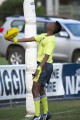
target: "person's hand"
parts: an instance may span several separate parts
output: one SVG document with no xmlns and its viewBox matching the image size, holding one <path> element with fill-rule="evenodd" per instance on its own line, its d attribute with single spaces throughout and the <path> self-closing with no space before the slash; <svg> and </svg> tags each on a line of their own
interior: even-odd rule
<svg viewBox="0 0 80 120">
<path fill-rule="evenodd" d="M 36 69 L 35 73 L 31 75 L 33 76 L 33 79 L 39 74 L 39 70 Z"/>
<path fill-rule="evenodd" d="M 16 43 L 18 43 L 18 39 L 16 38 L 12 38 L 14 39 L 7 38 L 6 40 Z"/>
<path fill-rule="evenodd" d="M 12 41 L 12 39 L 8 38 L 4 38 L 8 41 Z"/>
<path fill-rule="evenodd" d="M 37 82 L 39 78 L 42 71 L 42 69 L 39 65 L 38 68 L 36 70 L 34 74 L 32 74 L 33 76 L 33 81 L 36 82 Z"/>
</svg>

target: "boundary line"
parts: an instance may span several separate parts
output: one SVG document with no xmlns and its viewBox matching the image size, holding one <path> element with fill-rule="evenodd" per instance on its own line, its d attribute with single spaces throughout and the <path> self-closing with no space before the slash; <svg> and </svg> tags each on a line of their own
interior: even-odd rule
<svg viewBox="0 0 80 120">
<path fill-rule="evenodd" d="M 53 115 L 61 114 L 68 113 L 76 111 L 79 111 L 80 109 L 76 109 L 74 110 L 70 110 L 62 112 L 56 112 L 51 114 L 55 114 Z"/>
</svg>

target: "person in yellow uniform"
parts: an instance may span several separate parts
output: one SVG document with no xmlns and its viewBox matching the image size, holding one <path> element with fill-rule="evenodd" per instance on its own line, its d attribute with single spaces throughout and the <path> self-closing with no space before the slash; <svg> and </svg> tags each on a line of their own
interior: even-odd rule
<svg viewBox="0 0 80 120">
<path fill-rule="evenodd" d="M 45 92 L 45 88 L 44 88 L 46 83 L 49 84 L 50 78 L 53 70 L 53 66 L 52 64 L 53 60 L 52 59 L 54 50 L 56 45 L 56 41 L 55 34 L 61 31 L 61 25 L 57 20 L 56 22 L 48 23 L 47 28 L 47 33 L 43 33 L 34 37 L 29 38 L 15 39 L 11 40 L 16 43 L 19 42 L 31 42 L 36 41 L 38 45 L 37 60 L 37 65 L 38 65 L 36 70 L 34 74 L 33 75 L 33 84 L 32 91 L 34 100 L 35 110 L 35 115 L 33 119 L 34 120 L 47 120 L 51 118 L 51 114 L 48 109 L 48 100 Z M 42 102 L 43 108 L 43 113 L 44 111 L 43 115 L 40 115 L 40 97 Z M 7 40 L 11 41 L 10 39 Z"/>
</svg>

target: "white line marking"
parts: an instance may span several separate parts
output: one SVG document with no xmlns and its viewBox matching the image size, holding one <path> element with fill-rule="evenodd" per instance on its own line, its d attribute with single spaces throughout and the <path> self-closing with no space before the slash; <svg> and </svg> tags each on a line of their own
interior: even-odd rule
<svg viewBox="0 0 80 120">
<path fill-rule="evenodd" d="M 56 115 L 57 114 L 62 114 L 71 112 L 78 111 L 80 110 L 80 109 L 76 109 L 74 110 L 70 110 L 62 112 L 51 113 L 54 114 Z"/>
</svg>

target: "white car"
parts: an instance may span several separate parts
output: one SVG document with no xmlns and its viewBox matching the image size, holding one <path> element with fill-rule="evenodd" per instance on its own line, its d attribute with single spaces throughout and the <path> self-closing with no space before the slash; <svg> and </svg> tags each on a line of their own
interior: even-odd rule
<svg viewBox="0 0 80 120">
<path fill-rule="evenodd" d="M 56 48 L 54 52 L 54 61 L 59 62 L 76 62 L 76 63 L 80 62 L 80 22 L 78 20 L 74 20 L 58 18 L 53 18 L 37 17 L 37 34 L 39 34 L 45 32 L 46 32 L 46 24 L 50 22 L 59 21 L 62 25 L 62 31 L 60 33 L 56 34 Z M 25 43 L 20 43 L 16 44 L 12 42 L 7 41 L 4 39 L 4 35 L 5 31 L 12 27 L 18 27 L 20 31 L 20 32 L 17 37 L 20 38 L 24 37 L 24 33 L 25 21 L 23 16 L 18 16 L 20 17 L 7 17 L 5 22 L 2 27 L 2 38 L 0 35 L 0 54 L 6 57 L 6 58 L 9 62 L 11 64 L 24 64 L 25 62 L 25 51 L 26 47 Z"/>
</svg>

